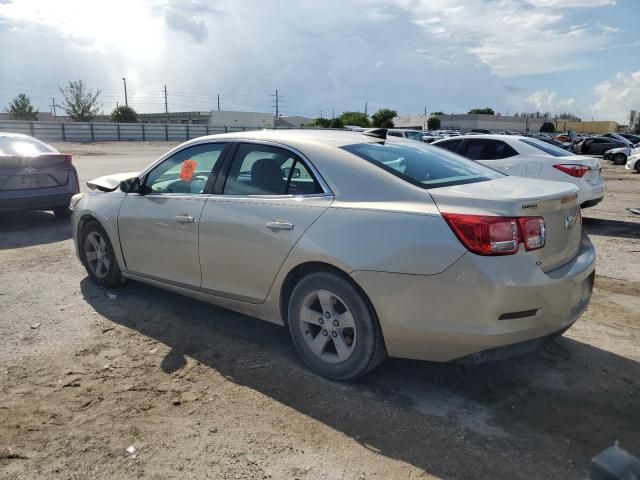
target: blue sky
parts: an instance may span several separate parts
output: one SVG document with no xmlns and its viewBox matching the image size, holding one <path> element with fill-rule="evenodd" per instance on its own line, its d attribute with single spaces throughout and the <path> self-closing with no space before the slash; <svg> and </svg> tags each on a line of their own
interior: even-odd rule
<svg viewBox="0 0 640 480">
<path fill-rule="evenodd" d="M 50 97 L 62 101 L 57 86 L 81 77 L 91 88 L 100 88 L 105 112 L 124 101 L 121 76 L 127 78 L 130 105 L 143 113 L 163 110 L 162 88 L 167 84 L 170 110 L 208 110 L 216 107 L 216 96 L 219 92 L 223 109 L 271 111 L 276 87 L 282 96 L 281 113 L 313 116 L 363 109 L 366 101 L 370 112 L 386 106 L 405 114 L 439 110 L 457 114 L 471 108 L 489 106 L 502 113 L 518 111 L 574 112 L 586 119 L 610 119 L 626 124 L 629 109 L 640 109 L 640 27 L 640 0 L 303 0 L 299 1 L 277 0 L 213 1 L 199 0 L 112 0 L 108 2 L 80 0 L 0 0 L 0 46 L 3 52 L 3 65 L 0 71 L 0 105 L 5 106 L 17 92 L 28 93 L 41 111 L 49 111 Z"/>
</svg>

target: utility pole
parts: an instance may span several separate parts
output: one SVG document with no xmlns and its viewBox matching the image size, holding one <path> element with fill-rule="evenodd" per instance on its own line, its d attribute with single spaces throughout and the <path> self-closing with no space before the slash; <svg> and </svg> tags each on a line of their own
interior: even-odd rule
<svg viewBox="0 0 640 480">
<path fill-rule="evenodd" d="M 425 105 L 424 110 L 424 117 L 423 130 L 427 130 L 427 108 Z"/>
<path fill-rule="evenodd" d="M 127 78 L 123 77 L 122 78 L 124 85 L 125 104 L 125 106 L 129 107 L 128 106 L 127 89 L 126 83 L 126 79 Z"/>
<path fill-rule="evenodd" d="M 323 112 L 324 111 L 320 110 L 320 118 L 323 119 Z"/>
<path fill-rule="evenodd" d="M 368 114 L 368 102 L 365 102 L 365 106 L 364 111 L 365 117 L 368 117 L 367 112 Z"/>
<path fill-rule="evenodd" d="M 275 107 L 275 117 L 278 118 L 279 118 L 279 93 L 277 89 L 276 88 L 275 95 L 270 95 L 271 97 L 275 97 L 275 105 L 271 106 L 274 107 Z"/>
<path fill-rule="evenodd" d="M 165 84 L 164 87 L 164 98 L 165 114 L 169 113 L 168 112 L 168 107 L 167 92 L 167 88 Z"/>
<path fill-rule="evenodd" d="M 217 94 L 217 110 L 220 111 L 220 94 Z"/>
<path fill-rule="evenodd" d="M 51 105 L 54 118 L 55 117 L 57 116 L 56 107 L 60 107 L 61 105 L 56 104 L 55 99 L 56 98 L 52 97 L 52 103 Z"/>
</svg>

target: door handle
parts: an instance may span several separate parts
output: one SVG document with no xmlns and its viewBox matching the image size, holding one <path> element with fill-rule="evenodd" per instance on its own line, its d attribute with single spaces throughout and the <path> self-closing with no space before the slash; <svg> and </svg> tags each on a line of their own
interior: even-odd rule
<svg viewBox="0 0 640 480">
<path fill-rule="evenodd" d="M 186 215 L 178 215 L 174 218 L 177 222 L 186 223 L 190 223 L 194 222 L 194 217 L 184 214 Z"/>
<path fill-rule="evenodd" d="M 288 230 L 292 230 L 295 226 L 291 223 L 283 221 L 270 221 L 272 222 L 267 222 L 265 225 L 266 227 L 271 229 Z"/>
</svg>

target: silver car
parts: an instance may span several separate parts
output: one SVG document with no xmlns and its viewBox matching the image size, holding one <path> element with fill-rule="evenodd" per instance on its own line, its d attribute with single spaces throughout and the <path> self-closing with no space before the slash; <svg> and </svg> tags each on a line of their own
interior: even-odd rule
<svg viewBox="0 0 640 480">
<path fill-rule="evenodd" d="M 595 251 L 582 229 L 576 188 L 573 184 L 510 177 L 445 150 L 416 142 L 385 142 L 385 129 L 368 132 L 290 131 L 247 132 L 201 137 L 176 147 L 140 173 L 102 177 L 88 183 L 95 190 L 72 199 L 74 238 L 79 258 L 96 284 L 115 288 L 126 278 L 151 284 L 288 327 L 297 350 L 313 370 L 333 379 L 351 379 L 372 370 L 386 355 L 436 361 L 481 361 L 526 351 L 569 328 L 589 304 L 594 277 Z"/>
<path fill-rule="evenodd" d="M 72 214 L 68 207 L 72 196 L 79 192 L 78 176 L 70 155 L 62 154 L 52 147 L 39 140 L 26 135 L 0 132 L 0 211 L 19 210 L 52 210 L 57 217 L 67 218 Z"/>
</svg>

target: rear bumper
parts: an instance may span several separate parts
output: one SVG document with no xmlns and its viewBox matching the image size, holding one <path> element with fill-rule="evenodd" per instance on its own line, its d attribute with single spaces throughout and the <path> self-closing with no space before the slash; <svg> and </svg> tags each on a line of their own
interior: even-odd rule
<svg viewBox="0 0 640 480">
<path fill-rule="evenodd" d="M 443 273 L 428 276 L 356 271 L 351 275 L 369 296 L 378 315 L 389 355 L 397 357 L 437 361 L 447 361 L 556 334 L 569 328 L 585 310 L 590 302 L 595 268 L 595 249 L 585 234 L 578 255 L 566 265 L 546 273 L 537 266 L 533 258 L 523 251 L 513 256 L 488 257 L 466 254 Z M 530 312 L 517 318 L 505 319 L 522 312 Z"/>
<path fill-rule="evenodd" d="M 594 199 L 585 201 L 580 205 L 582 209 L 589 208 L 594 206 L 600 203 L 604 198 L 603 196 Z"/>
<path fill-rule="evenodd" d="M 64 193 L 48 194 L 17 196 L 5 197 L 0 194 L 0 211 L 35 210 L 45 210 L 60 206 L 68 206 L 72 196 L 77 192 L 72 191 Z"/>
<path fill-rule="evenodd" d="M 579 185 L 580 190 L 579 193 L 579 201 L 581 205 L 581 208 L 587 208 L 593 206 L 602 201 L 604 197 L 605 184 L 602 180 L 597 183 L 590 184 L 585 181 L 583 184 Z"/>
</svg>

